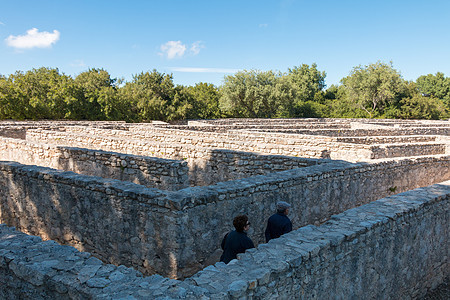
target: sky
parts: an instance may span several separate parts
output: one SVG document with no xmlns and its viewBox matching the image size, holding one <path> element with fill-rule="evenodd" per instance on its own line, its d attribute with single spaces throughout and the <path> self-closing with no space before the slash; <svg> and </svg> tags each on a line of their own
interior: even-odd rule
<svg viewBox="0 0 450 300">
<path fill-rule="evenodd" d="M 0 74 L 6 75 L 41 67 L 58 68 L 60 72 L 73 77 L 92 68 L 102 68 L 108 71 L 112 77 L 131 81 L 134 75 L 155 69 L 159 72 L 173 75 L 174 84 L 193 85 L 202 81 L 220 86 L 225 76 L 244 70 L 278 71 L 285 72 L 296 66 L 316 63 L 319 70 L 326 72 L 326 85 L 337 84 L 342 78 L 348 76 L 354 67 L 363 66 L 380 61 L 387 63 L 391 62 L 406 80 L 416 80 L 419 76 L 441 72 L 450 77 L 450 0 L 388 0 L 369 1 L 359 0 L 328 0 L 316 1 L 286 0 L 280 1 L 254 0 L 166 0 L 128 1 L 104 0 L 51 1 L 47 0 L 0 0 Z"/>
</svg>

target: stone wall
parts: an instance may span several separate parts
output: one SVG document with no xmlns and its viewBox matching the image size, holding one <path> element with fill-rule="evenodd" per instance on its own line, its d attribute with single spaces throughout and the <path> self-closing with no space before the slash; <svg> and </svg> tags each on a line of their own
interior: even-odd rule
<svg viewBox="0 0 450 300">
<path fill-rule="evenodd" d="M 169 131 L 173 134 L 162 132 L 155 133 L 146 132 L 144 136 L 124 131 L 117 131 L 104 135 L 82 134 L 41 130 L 28 130 L 27 135 L 27 140 L 58 144 L 70 144 L 79 147 L 100 148 L 104 150 L 179 159 L 191 157 L 203 159 L 211 149 L 228 149 L 236 151 L 256 152 L 260 154 L 267 154 L 311 158 L 328 158 L 355 161 L 370 159 L 372 154 L 369 145 L 360 145 L 344 143 L 328 142 L 317 138 L 287 139 L 258 134 L 242 134 L 212 135 L 202 132 L 199 137 L 195 137 L 195 132 L 180 133 L 175 135 L 173 130 Z M 109 136 L 115 133 L 121 137 Z M 132 135 L 128 139 L 125 135 Z"/>
<path fill-rule="evenodd" d="M 16 139 L 0 137 L 0 160 L 15 161 L 24 164 L 43 166 L 70 171 L 86 175 L 97 176 L 133 182 L 144 186 L 170 190 L 178 190 L 189 186 L 187 163 L 183 161 L 171 160 L 153 157 L 149 157 L 87 149 L 43 144 Z"/>
<path fill-rule="evenodd" d="M 26 138 L 26 130 L 28 130 L 24 127 L 18 126 L 1 126 L 0 129 L 0 136 L 11 138 L 24 139 Z"/>
<path fill-rule="evenodd" d="M 175 144 L 185 147 L 193 146 L 202 148 L 223 149 L 255 152 L 269 154 L 273 154 L 297 156 L 325 158 L 329 156 L 328 152 L 324 149 L 326 144 L 326 140 L 315 137 L 309 138 L 299 138 L 291 136 L 268 136 L 264 134 L 240 132 L 229 132 L 225 133 L 215 132 L 201 132 L 189 130 L 180 130 L 168 128 L 160 128 L 141 124 L 129 127 L 129 131 L 119 130 L 104 130 L 96 128 L 89 128 L 69 126 L 64 129 L 68 132 L 92 136 L 100 136 L 128 139 L 136 139 L 143 141 L 164 144 Z M 36 135 L 45 139 L 51 138 L 51 132 L 40 133 L 35 131 L 31 131 L 28 138 L 32 139 Z M 361 145 L 359 148 L 368 148 Z"/>
<path fill-rule="evenodd" d="M 123 121 L 61 121 L 53 120 L 51 121 L 0 121 L 0 135 L 5 137 L 14 138 L 25 139 L 26 131 L 30 129 L 35 129 L 58 130 L 62 129 L 66 126 L 93 126 L 97 128 L 112 129 L 127 129 L 128 125 Z"/>
<path fill-rule="evenodd" d="M 331 162 L 330 160 L 322 160 L 310 158 L 293 157 L 281 155 L 263 155 L 256 153 L 219 149 L 204 149 L 205 156 L 201 159 L 196 158 L 196 151 L 199 149 L 194 147 L 195 151 L 188 153 L 186 160 L 188 162 L 190 182 L 190 186 L 206 186 L 216 184 L 221 182 L 240 179 L 258 175 L 265 175 L 276 172 L 306 167 Z"/>
<path fill-rule="evenodd" d="M 350 124 L 355 122 L 365 124 L 379 124 L 391 126 L 395 125 L 400 126 L 406 125 L 419 126 L 429 124 L 449 124 L 448 119 L 447 121 L 441 120 L 434 120 L 388 119 L 379 119 L 357 118 L 277 118 L 273 119 L 269 118 L 226 118 L 222 119 L 218 119 L 196 120 L 209 125 L 231 125 L 258 124 L 262 125 L 273 124 L 290 124 L 292 125 L 306 123 L 314 124 L 327 123 Z M 188 121 L 189 124 L 192 121 Z"/>
<path fill-rule="evenodd" d="M 409 143 L 416 143 L 433 142 L 437 140 L 438 136 L 433 136 L 427 135 L 429 136 L 382 136 L 360 137 L 337 137 L 332 140 L 339 142 L 359 144 L 366 144 L 370 145 L 377 144 L 394 144 L 398 143 L 402 144 Z"/>
<path fill-rule="evenodd" d="M 197 187 L 173 193 L 184 201 L 179 204 L 183 207 L 185 218 L 180 219 L 180 226 L 184 235 L 185 246 L 180 254 L 180 267 L 184 269 L 187 275 L 198 269 L 217 261 L 220 255 L 220 241 L 227 231 L 233 228 L 231 222 L 234 216 L 241 214 L 248 214 L 252 227 L 251 238 L 257 243 L 264 242 L 264 230 L 267 219 L 275 210 L 276 201 L 285 201 L 292 204 L 290 216 L 296 228 L 309 224 L 320 224 L 332 215 L 386 196 L 450 179 L 450 157 L 446 156 L 385 161 L 371 164 L 362 163 L 354 164 L 343 162 L 336 162 L 266 175 L 265 177 L 259 176 L 217 184 L 206 189 Z M 198 231 L 199 226 L 206 230 Z"/>
<path fill-rule="evenodd" d="M 23 232 L 40 236 L 44 239 L 51 239 L 63 244 L 74 246 L 80 250 L 90 252 L 97 257 L 109 263 L 131 266 L 147 274 L 159 272 L 169 276 L 173 262 L 173 252 L 179 245 L 179 233 L 176 226 L 179 210 L 173 209 L 176 203 L 167 198 L 162 190 L 148 188 L 128 182 L 88 176 L 41 167 L 1 162 L 0 167 L 0 222 L 13 226 Z"/>
<path fill-rule="evenodd" d="M 181 299 L 198 299 L 206 294 L 204 289 L 182 282 L 170 279 L 157 275 L 145 277 L 139 272 L 131 268 L 109 264 L 105 264 L 87 252 L 80 252 L 69 246 L 61 246 L 53 241 L 42 241 L 40 237 L 26 235 L 0 223 L 0 299 L 16 300 L 31 299 L 36 300 L 63 299 L 153 299 L 163 296 Z"/>
<path fill-rule="evenodd" d="M 65 127 L 66 131 L 86 134 L 156 141 L 160 143 L 175 143 L 188 146 L 193 145 L 206 148 L 214 148 L 239 149 L 243 151 L 256 151 L 264 153 L 275 153 L 285 155 L 294 155 L 310 157 L 326 157 L 351 161 L 398 157 L 445 154 L 445 143 L 436 141 L 436 136 L 385 137 L 345 138 L 309 136 L 294 136 L 290 134 L 268 134 L 234 131 L 225 133 L 209 132 L 194 132 L 186 130 L 162 129 L 143 125 L 137 125 L 129 128 L 130 131 L 116 130 L 106 130 L 95 128 L 79 127 Z M 374 143 L 383 145 L 370 145 Z M 314 151 L 307 150 L 314 149 Z"/>
<path fill-rule="evenodd" d="M 205 148 L 203 143 L 194 143 L 189 139 L 184 139 L 181 144 L 174 140 L 167 140 L 163 142 L 151 137 L 141 138 L 137 135 L 134 139 L 129 132 L 118 130 L 106 130 L 103 136 L 101 129 L 92 129 L 89 134 L 83 134 L 43 130 L 28 130 L 26 139 L 31 142 L 38 141 L 51 144 L 64 145 L 69 145 L 86 148 L 110 151 L 171 159 L 184 160 L 188 163 L 190 186 L 209 185 L 219 182 L 238 179 L 256 175 L 261 175 L 283 170 L 303 167 L 326 162 L 328 160 L 320 160 L 301 157 L 291 157 L 284 155 L 294 153 L 299 156 L 295 149 L 309 154 L 308 158 L 320 156 L 327 151 L 317 150 L 310 151 L 301 147 L 293 148 L 285 145 L 283 153 L 275 153 L 280 155 L 265 155 L 258 153 L 239 151 L 239 147 L 230 147 L 235 150 L 217 149 L 211 146 Z M 259 145 L 269 153 L 281 151 L 272 151 L 272 149 L 278 149 L 276 145 L 268 148 L 264 145 Z M 241 141 L 241 148 L 248 150 L 248 145 Z"/>
<path fill-rule="evenodd" d="M 446 150 L 445 152 L 448 156 L 450 153 L 450 136 L 440 136 L 435 139 L 437 140 L 435 141 L 440 142 L 446 145 Z"/>
<path fill-rule="evenodd" d="M 254 227 L 250 235 L 256 243 L 262 242 L 265 222 L 275 209 L 275 202 L 282 200 L 292 203 L 291 217 L 296 228 L 308 224 L 319 224 L 334 214 L 392 194 L 450 179 L 448 156 L 385 161 L 373 164 L 359 163 L 334 162 L 220 183 L 205 187 L 194 187 L 172 192 L 146 188 L 135 184 L 80 175 L 33 166 L 25 166 L 15 163 L 0 163 L 0 221 L 17 227 L 19 230 L 87 250 L 106 262 L 128 265 L 149 275 L 156 272 L 175 278 L 188 276 L 218 260 L 220 240 L 231 227 L 231 220 L 238 214 L 247 213 Z"/>
<path fill-rule="evenodd" d="M 374 129 L 325 129 L 327 130 L 319 129 L 313 129 L 309 130 L 299 129 L 276 129 L 272 130 L 268 129 L 261 129 L 258 131 L 265 132 L 277 132 L 295 134 L 299 134 L 316 135 L 334 137 L 353 137 L 357 136 L 361 137 L 366 136 L 387 136 L 410 135 L 450 135 L 450 127 L 444 126 L 442 127 L 423 127 L 398 128 Z"/>
<path fill-rule="evenodd" d="M 239 260 L 235 260 L 226 265 L 222 263 L 209 267 L 193 276 L 188 281 L 209 291 L 211 298 L 227 297 L 243 299 L 413 299 L 426 295 L 427 290 L 434 288 L 450 276 L 450 265 L 448 248 L 450 233 L 449 225 L 450 217 L 450 181 L 440 184 L 392 196 L 343 212 L 320 226 L 309 225 L 292 232 L 239 256 Z"/>
<path fill-rule="evenodd" d="M 310 129 L 318 128 L 329 125 L 337 125 L 341 128 L 348 128 L 373 129 L 382 128 L 386 129 L 390 127 L 394 128 L 415 127 L 450 127 L 450 122 L 447 120 L 422 120 L 378 119 L 350 119 L 322 118 L 271 119 L 255 119 L 231 118 L 229 119 L 201 120 L 187 122 L 187 127 L 195 128 L 196 127 L 200 129 L 200 123 L 203 127 L 218 128 L 232 128 L 232 126 L 253 126 L 257 125 L 262 128 L 269 128 L 273 126 L 290 126 L 292 129 L 297 127 L 300 128 L 308 124 Z M 208 128 L 204 128 L 203 130 L 209 130 Z M 165 126 L 169 128 L 173 126 Z M 183 126 L 179 126 L 180 130 Z"/>
<path fill-rule="evenodd" d="M 380 145 L 376 145 L 370 146 L 371 152 L 371 159 L 377 159 L 399 157 L 424 156 L 422 155 L 433 155 L 446 154 L 446 144 L 442 143 L 416 143 L 414 144 L 402 144 Z"/>
<path fill-rule="evenodd" d="M 319 226 L 308 225 L 246 252 L 228 264 L 216 263 L 184 281 L 172 280 L 157 275 L 146 277 L 131 269 L 102 263 L 87 253 L 80 253 L 70 247 L 60 246 L 53 242 L 42 242 L 39 238 L 26 235 L 0 224 L 0 276 L 3 283 L 0 287 L 0 297 L 7 299 L 80 299 L 84 298 L 101 299 L 151 299 L 161 297 L 168 299 L 323 299 L 331 298 L 360 299 L 419 298 L 450 276 L 450 268 L 448 256 L 450 209 L 450 182 L 443 183 L 378 200 L 333 216 L 331 220 Z"/>
</svg>

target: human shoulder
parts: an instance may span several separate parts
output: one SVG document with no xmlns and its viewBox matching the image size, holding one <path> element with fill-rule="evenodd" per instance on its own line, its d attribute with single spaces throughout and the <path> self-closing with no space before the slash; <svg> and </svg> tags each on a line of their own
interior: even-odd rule
<svg viewBox="0 0 450 300">
<path fill-rule="evenodd" d="M 269 220 L 273 220 L 279 218 L 279 214 L 277 213 L 274 214 L 269 217 Z"/>
</svg>

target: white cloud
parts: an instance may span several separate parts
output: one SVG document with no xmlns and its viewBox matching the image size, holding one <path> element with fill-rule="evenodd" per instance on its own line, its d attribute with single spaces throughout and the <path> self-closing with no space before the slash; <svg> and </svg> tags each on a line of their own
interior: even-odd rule
<svg viewBox="0 0 450 300">
<path fill-rule="evenodd" d="M 60 32 L 56 30 L 53 30 L 53 34 L 45 31 L 41 32 L 36 28 L 33 28 L 29 30 L 28 29 L 26 35 L 21 35 L 15 36 L 11 35 L 5 39 L 6 43 L 8 46 L 20 49 L 40 48 L 44 48 L 51 47 L 51 45 L 55 43 L 59 40 L 60 36 Z"/>
<path fill-rule="evenodd" d="M 190 52 L 194 55 L 198 55 L 201 49 L 205 48 L 205 47 L 201 41 L 197 41 L 193 43 L 190 49 Z"/>
<path fill-rule="evenodd" d="M 222 68 L 206 68 L 188 67 L 173 67 L 169 69 L 176 72 L 196 73 L 235 73 L 239 71 L 240 71 L 240 69 Z"/>
<path fill-rule="evenodd" d="M 269 25 L 265 23 L 263 24 L 259 24 L 259 28 L 267 28 L 268 26 Z"/>
<path fill-rule="evenodd" d="M 162 55 L 167 57 L 169 59 L 173 59 L 178 57 L 181 58 L 184 54 L 186 50 L 186 45 L 182 44 L 182 42 L 180 41 L 168 41 L 167 43 L 163 44 L 160 48 L 162 52 Z"/>
<path fill-rule="evenodd" d="M 164 56 L 169 59 L 180 58 L 184 56 L 186 54 L 194 55 L 194 56 L 199 54 L 201 49 L 205 48 L 205 47 L 202 41 L 197 41 L 191 44 L 191 45 L 188 50 L 188 46 L 180 41 L 168 41 L 168 42 L 160 46 L 161 53 L 158 53 L 163 56 Z"/>
<path fill-rule="evenodd" d="M 6 25 L 4 23 L 0 21 L 0 25 Z"/>
</svg>

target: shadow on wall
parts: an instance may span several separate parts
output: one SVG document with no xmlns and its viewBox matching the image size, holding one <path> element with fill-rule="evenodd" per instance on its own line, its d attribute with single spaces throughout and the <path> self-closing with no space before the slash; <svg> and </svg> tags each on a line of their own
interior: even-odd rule
<svg viewBox="0 0 450 300">
<path fill-rule="evenodd" d="M 130 183 L 87 176 L 40 167 L 1 163 L 0 183 L 1 193 L 1 221 L 22 231 L 33 234 L 42 234 L 63 244 L 69 244 L 90 252 L 106 262 L 130 266 L 146 274 L 157 273 L 174 278 L 184 278 L 217 261 L 220 254 L 220 243 L 225 233 L 232 229 L 232 220 L 238 214 L 248 214 L 254 231 L 249 234 L 255 244 L 263 243 L 266 220 L 275 210 L 275 203 L 281 200 L 292 204 L 290 216 L 295 228 L 310 224 L 319 224 L 333 215 L 348 209 L 395 193 L 449 179 L 448 158 L 432 158 L 410 159 L 372 164 L 337 161 L 223 182 L 204 187 L 192 187 L 173 192 L 147 188 Z"/>
<path fill-rule="evenodd" d="M 177 242 L 174 237 L 167 236 L 167 232 L 177 232 L 175 215 L 168 209 L 159 208 L 155 211 L 147 205 L 139 205 L 139 200 L 115 195 L 114 191 L 108 192 L 108 183 L 117 184 L 117 180 L 105 180 L 99 184 L 99 178 L 77 175 L 71 172 L 62 172 L 40 167 L 25 167 L 27 172 L 33 172 L 33 176 L 23 177 L 1 174 L 0 196 L 1 204 L 0 223 L 5 223 L 16 228 L 24 233 L 41 236 L 44 240 L 54 240 L 63 245 L 73 246 L 79 250 L 89 252 L 105 262 L 117 265 L 125 265 L 136 269 L 147 275 L 158 273 L 173 278 L 177 277 L 178 266 L 176 260 L 178 248 Z M 80 182 L 81 186 L 92 181 L 93 190 L 80 188 L 75 184 L 63 184 L 52 176 L 56 173 L 63 174 Z M 121 185 L 126 193 L 127 184 Z M 168 258 L 161 256 L 163 252 Z"/>
<path fill-rule="evenodd" d="M 208 149 L 206 147 L 200 157 L 188 158 L 182 157 L 179 151 L 175 153 L 174 157 L 188 161 L 190 187 L 215 185 L 220 182 L 232 181 L 259 175 L 265 175 L 282 171 L 300 168 L 326 163 L 332 161 L 327 159 L 321 159 L 294 157 L 279 155 L 268 155 L 256 153 L 223 149 Z"/>
<path fill-rule="evenodd" d="M 11 127 L 0 127 L 0 136 L 2 136 L 10 138 L 15 138 L 23 140 L 27 139 L 26 138 L 26 128 L 17 126 L 13 126 Z"/>
<path fill-rule="evenodd" d="M 330 217 L 346 210 L 387 196 L 450 179 L 448 171 L 448 159 L 420 158 L 371 164 L 367 163 L 353 163 L 342 161 L 335 161 L 325 164 L 273 173 L 262 176 L 255 176 L 233 181 L 222 182 L 206 187 L 193 187 L 176 192 L 197 205 L 188 205 L 182 210 L 186 220 L 180 223 L 185 233 L 185 244 L 190 246 L 184 248 L 181 257 L 191 256 L 190 261 L 198 262 L 204 267 L 217 261 L 221 253 L 220 243 L 224 235 L 233 228 L 232 221 L 235 216 L 246 213 L 249 217 L 253 231 L 248 234 L 256 244 L 264 243 L 264 230 L 268 217 L 275 212 L 275 204 L 279 201 L 285 201 L 292 204 L 290 217 L 294 225 L 294 229 L 310 224 L 318 225 L 326 221 Z M 183 265 L 187 276 L 195 266 Z"/>
<path fill-rule="evenodd" d="M 155 210 L 148 206 L 139 204 L 139 196 L 135 199 L 116 195 L 114 191 L 110 191 L 107 187 L 118 184 L 124 186 L 126 193 L 128 183 L 75 174 L 37 166 L 23 166 L 21 177 L 7 172 L 2 172 L 1 206 L 9 209 L 1 209 L 1 221 L 25 233 L 40 236 L 45 240 L 54 240 L 64 245 L 71 245 L 82 251 L 88 251 L 105 262 L 133 267 L 147 275 L 157 273 L 174 278 L 181 278 L 194 273 L 205 266 L 216 262 L 217 251 L 207 259 L 203 258 L 195 262 L 195 247 L 184 247 L 187 241 L 185 235 L 186 229 L 183 225 L 187 223 L 200 234 L 196 242 L 201 250 L 203 238 L 220 243 L 218 236 L 188 215 L 180 216 L 179 212 L 159 207 Z M 237 212 L 250 214 L 247 203 L 242 203 L 242 206 L 223 208 L 227 211 L 211 210 L 203 217 L 211 217 L 209 221 L 215 222 L 215 227 L 223 226 L 223 215 L 228 215 L 227 219 L 232 219 Z M 240 181 L 232 181 L 225 184 L 232 189 L 239 189 Z M 182 197 L 189 197 L 190 189 L 181 190 Z M 60 181 L 58 174 L 70 179 Z M 206 188 L 198 187 L 199 192 L 204 194 Z M 203 194 L 207 202 L 209 196 Z M 130 189 L 137 188 L 133 184 Z M 216 212 L 222 216 L 217 218 Z M 257 178 L 264 179 L 263 175 Z M 143 191 L 148 189 L 141 187 Z"/>
<path fill-rule="evenodd" d="M 157 188 L 163 190 L 177 190 L 188 187 L 188 168 L 186 162 L 168 159 L 137 155 L 124 154 L 99 150 L 92 150 L 88 149 L 57 146 L 60 155 L 57 158 L 57 165 L 59 169 L 71 171 L 81 174 L 106 178 L 116 179 L 122 181 L 127 181 L 142 185 L 151 188 Z"/>
</svg>

